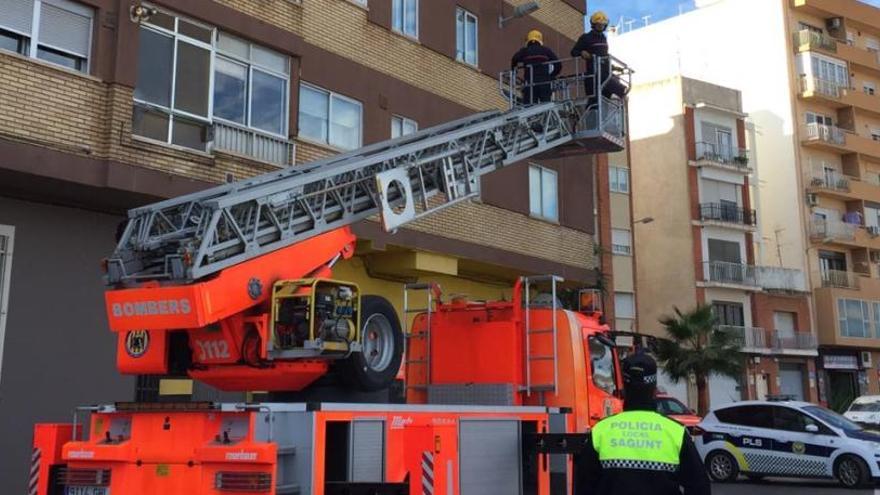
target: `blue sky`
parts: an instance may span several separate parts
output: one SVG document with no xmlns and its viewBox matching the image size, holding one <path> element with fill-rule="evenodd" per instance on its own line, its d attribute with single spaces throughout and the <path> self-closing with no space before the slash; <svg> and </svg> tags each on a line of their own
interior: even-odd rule
<svg viewBox="0 0 880 495">
<path fill-rule="evenodd" d="M 686 11 L 693 8 L 693 0 L 586 0 L 590 13 L 596 10 L 604 10 L 608 15 L 613 25 L 617 24 L 622 16 L 628 19 L 637 19 L 632 28 L 644 24 L 642 17 L 651 14 L 650 23 L 656 22 L 679 13 L 679 9 Z M 860 0 L 870 4 L 880 7 L 880 0 Z"/>
</svg>

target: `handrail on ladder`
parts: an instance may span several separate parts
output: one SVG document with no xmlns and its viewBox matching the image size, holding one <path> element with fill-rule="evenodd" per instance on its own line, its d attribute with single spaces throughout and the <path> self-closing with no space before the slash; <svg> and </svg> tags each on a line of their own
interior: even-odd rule
<svg viewBox="0 0 880 495">
<path fill-rule="evenodd" d="M 564 278 L 554 275 L 543 275 L 530 277 L 520 277 L 520 283 L 516 284 L 523 289 L 524 296 L 523 300 L 524 306 L 524 331 L 525 369 L 526 379 L 525 390 L 527 396 L 531 396 L 532 391 L 531 374 L 531 348 L 530 337 L 532 333 L 530 315 L 531 310 L 530 303 L 530 289 L 533 284 L 549 281 L 551 286 L 551 308 L 553 360 L 553 394 L 558 393 L 558 380 L 559 376 L 558 363 L 558 352 L 557 295 L 557 284 L 564 282 Z"/>
<path fill-rule="evenodd" d="M 425 343 L 425 358 L 423 363 L 425 366 L 425 386 L 430 385 L 431 371 L 430 361 L 431 353 L 431 331 L 432 315 L 435 303 L 440 302 L 442 294 L 441 288 L 439 284 L 432 282 L 427 283 L 410 283 L 404 285 L 403 302 L 403 312 L 405 320 L 409 314 L 418 313 L 426 313 L 427 322 L 423 336 Z M 413 309 L 409 307 L 409 291 L 426 291 L 427 299 L 427 303 L 426 308 L 421 308 Z M 406 334 L 406 363 L 405 361 L 406 374 L 405 378 L 406 388 L 410 388 L 415 387 L 408 383 L 408 369 L 411 364 L 416 364 L 417 362 L 410 359 L 409 344 L 410 340 L 415 337 L 410 332 Z"/>
</svg>

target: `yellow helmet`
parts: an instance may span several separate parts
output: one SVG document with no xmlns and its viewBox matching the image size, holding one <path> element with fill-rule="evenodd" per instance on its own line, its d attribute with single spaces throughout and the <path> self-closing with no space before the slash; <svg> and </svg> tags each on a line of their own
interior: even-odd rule
<svg viewBox="0 0 880 495">
<path fill-rule="evenodd" d="M 527 34 L 526 41 L 527 44 L 534 41 L 539 43 L 543 45 L 543 36 L 541 32 L 537 30 L 532 30 Z"/>
<path fill-rule="evenodd" d="M 595 24 L 608 25 L 609 20 L 607 15 L 602 11 L 597 11 L 590 17 L 590 23 Z"/>
</svg>

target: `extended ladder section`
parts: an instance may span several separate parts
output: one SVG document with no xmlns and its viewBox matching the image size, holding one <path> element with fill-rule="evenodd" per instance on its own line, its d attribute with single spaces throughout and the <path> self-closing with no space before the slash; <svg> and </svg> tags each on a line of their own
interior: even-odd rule
<svg viewBox="0 0 880 495">
<path fill-rule="evenodd" d="M 555 394 L 558 389 L 559 380 L 558 347 L 558 334 L 557 311 L 559 307 L 557 297 L 557 284 L 564 282 L 563 278 L 553 275 L 532 277 L 522 277 L 522 281 L 524 309 L 524 351 L 525 377 L 524 392 L 529 396 L 534 392 L 547 392 Z M 535 328 L 532 323 L 531 313 L 534 306 L 543 307 L 551 310 L 550 326 Z M 532 301 L 530 296 L 531 290 L 537 283 L 550 283 L 550 301 Z M 551 367 L 552 373 L 544 373 L 553 376 L 551 381 L 534 383 L 533 378 L 533 372 L 538 368 L 545 368 Z"/>
<path fill-rule="evenodd" d="M 221 270 L 312 237 L 337 229 L 378 214 L 389 231 L 430 213 L 479 195 L 480 176 L 506 166 L 547 152 L 574 148 L 582 154 L 622 150 L 625 137 L 625 101 L 607 96 L 606 85 L 628 84 L 629 70 L 620 62 L 596 60 L 590 71 L 581 60 L 559 61 L 572 72 L 552 82 L 553 101 L 524 106 L 522 97 L 536 86 L 529 71 L 512 71 L 501 75 L 501 92 L 508 100 L 509 110 L 485 112 L 325 159 L 131 210 L 127 226 L 113 255 L 107 262 L 107 284 L 125 286 L 147 281 L 176 284 L 190 283 Z M 601 66 L 615 67 L 615 73 L 603 77 Z"/>
</svg>

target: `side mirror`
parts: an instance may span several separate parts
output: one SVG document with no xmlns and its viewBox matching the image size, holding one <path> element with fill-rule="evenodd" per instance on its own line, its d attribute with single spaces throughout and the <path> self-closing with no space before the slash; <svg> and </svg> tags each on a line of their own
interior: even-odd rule
<svg viewBox="0 0 880 495">
<path fill-rule="evenodd" d="M 806 432 L 814 434 L 819 432 L 819 428 L 817 425 L 813 424 L 807 424 L 805 428 Z"/>
</svg>

